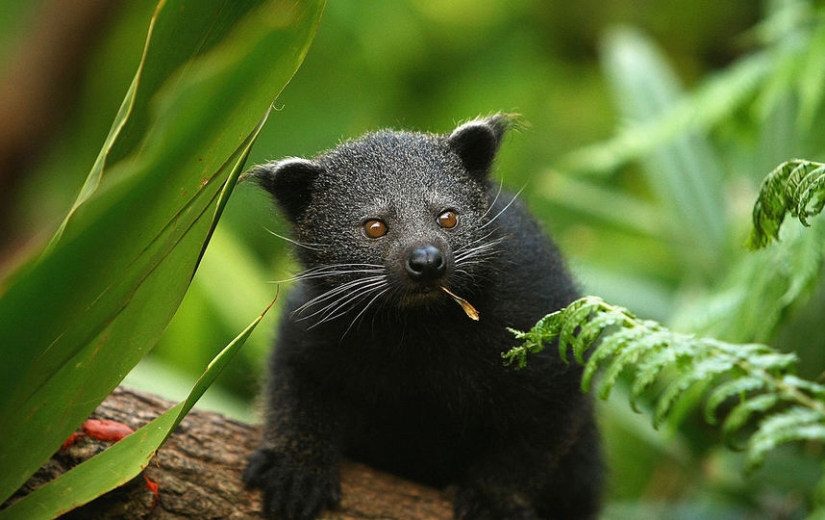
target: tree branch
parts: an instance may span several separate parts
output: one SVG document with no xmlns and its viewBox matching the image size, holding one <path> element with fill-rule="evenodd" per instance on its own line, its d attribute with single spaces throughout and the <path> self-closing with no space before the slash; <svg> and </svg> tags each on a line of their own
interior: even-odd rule
<svg viewBox="0 0 825 520">
<path fill-rule="evenodd" d="M 262 429 L 211 412 L 192 410 L 143 473 L 159 486 L 159 497 L 153 509 L 154 497 L 142 476 L 62 518 L 105 519 L 126 519 L 149 518 L 158 519 L 211 518 L 232 519 L 261 518 L 261 497 L 259 491 L 246 489 L 241 479 L 247 456 L 257 447 Z M 321 518 L 327 520 L 382 519 L 452 519 L 451 502 L 447 494 L 371 469 L 361 464 L 346 461 L 341 468 L 343 498 L 339 508 L 324 513 Z M 92 418 L 117 420 L 136 430 L 175 404 L 157 397 L 120 387 L 97 408 Z M 85 437 L 74 445 L 57 453 L 11 500 L 19 498 L 42 484 L 106 448 L 110 444 Z"/>
</svg>

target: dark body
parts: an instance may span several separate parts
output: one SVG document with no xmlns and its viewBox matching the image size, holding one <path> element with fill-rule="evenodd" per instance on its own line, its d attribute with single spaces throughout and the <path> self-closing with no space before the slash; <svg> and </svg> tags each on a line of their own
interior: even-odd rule
<svg viewBox="0 0 825 520">
<path fill-rule="evenodd" d="M 295 223 L 297 239 L 306 244 L 297 253 L 308 274 L 290 296 L 271 361 L 265 439 L 245 475 L 247 482 L 265 489 L 268 512 L 284 518 L 310 518 L 339 499 L 337 465 L 342 455 L 432 486 L 456 485 L 455 509 L 457 518 L 593 518 L 598 510 L 602 473 L 598 442 L 590 398 L 580 391 L 581 368 L 562 364 L 553 348 L 531 357 L 527 368 L 519 370 L 504 366 L 500 354 L 517 343 L 506 327 L 527 330 L 546 314 L 563 307 L 578 296 L 560 254 L 521 203 L 488 180 L 489 169 L 508 120 L 503 115 L 463 125 L 449 136 L 386 132 L 349 143 L 312 162 L 297 160 L 273 166 L 274 176 L 255 173 Z M 441 286 L 469 301 L 481 317 L 473 322 Z M 379 237 L 363 234 L 362 223 L 378 220 L 385 225 Z M 446 211 L 458 216 L 456 221 L 442 216 Z M 312 180 L 308 189 L 297 179 Z M 353 291 L 334 289 L 349 284 Z"/>
</svg>

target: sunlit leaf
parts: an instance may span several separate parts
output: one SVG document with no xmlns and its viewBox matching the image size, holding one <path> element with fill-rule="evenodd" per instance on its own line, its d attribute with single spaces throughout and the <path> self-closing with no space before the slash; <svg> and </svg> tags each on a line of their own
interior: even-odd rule
<svg viewBox="0 0 825 520">
<path fill-rule="evenodd" d="M 54 518 L 90 501 L 113 489 L 130 481 L 141 472 L 206 390 L 236 354 L 263 317 L 263 314 L 257 318 L 215 357 L 193 387 L 185 401 L 177 405 L 98 455 L 73 468 L 64 474 L 37 489 L 8 508 L 0 511 L 0 520 L 29 520 Z"/>
<path fill-rule="evenodd" d="M 208 240 L 271 104 L 300 64 L 317 27 L 323 4 L 322 0 L 251 2 L 204 1 L 196 5 L 170 0 L 159 5 L 141 69 L 137 72 L 132 110 L 120 112 L 112 128 L 123 127 L 104 146 L 105 165 L 92 178 L 61 233 L 47 253 L 14 276 L 0 299 L 0 378 L 5 388 L 0 394 L 0 412 L 4 418 L 4 441 L 0 446 L 0 503 L 35 471 L 157 341 L 183 297 Z"/>
</svg>

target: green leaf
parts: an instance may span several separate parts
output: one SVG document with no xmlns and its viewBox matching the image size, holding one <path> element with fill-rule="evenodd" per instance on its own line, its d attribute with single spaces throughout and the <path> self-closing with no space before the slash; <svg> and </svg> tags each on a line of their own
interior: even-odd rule
<svg viewBox="0 0 825 520">
<path fill-rule="evenodd" d="M 585 367 L 582 384 L 583 388 L 589 388 L 593 378 L 605 360 L 612 357 L 613 359 L 606 374 L 599 382 L 599 398 L 606 399 L 609 395 L 611 390 L 627 363 L 634 359 L 639 352 L 637 348 L 632 348 L 630 357 L 625 355 L 625 347 L 630 344 L 636 345 L 641 338 L 648 332 L 640 328 L 620 330 L 605 337 L 597 350 L 593 352 Z"/>
<path fill-rule="evenodd" d="M 656 193 L 661 204 L 665 204 L 671 215 L 668 221 L 679 225 L 670 230 L 684 242 L 704 252 L 710 269 L 716 269 L 718 254 L 722 252 L 726 233 L 726 205 L 723 199 L 721 168 L 712 147 L 701 133 L 682 130 L 684 131 L 640 157 L 644 165 L 647 181 Z M 653 42 L 631 29 L 623 28 L 610 31 L 603 47 L 603 57 L 607 78 L 616 95 L 618 105 L 626 122 L 631 126 L 661 119 L 685 98 L 675 74 Z"/>
<path fill-rule="evenodd" d="M 8 508 L 0 511 L 0 520 L 30 520 L 55 518 L 72 510 L 131 480 L 147 467 L 150 461 L 202 395 L 232 359 L 264 316 L 265 310 L 211 361 L 185 400 L 104 451 L 37 489 Z"/>
<path fill-rule="evenodd" d="M 782 400 L 782 396 L 775 393 L 761 394 L 745 400 L 734 407 L 723 424 L 723 433 L 727 436 L 731 436 L 742 428 L 754 414 L 759 414 L 764 413 L 775 406 Z"/>
<path fill-rule="evenodd" d="M 825 386 L 821 384 L 806 380 L 792 374 L 783 376 L 782 381 L 783 385 L 802 390 L 812 395 L 813 398 L 823 402 L 823 407 L 825 407 Z"/>
<path fill-rule="evenodd" d="M 713 424 L 717 423 L 716 411 L 723 402 L 732 397 L 740 397 L 743 401 L 749 393 L 765 389 L 766 384 L 764 380 L 757 377 L 748 376 L 737 379 L 733 379 L 721 384 L 717 387 L 709 394 L 705 404 L 705 417 L 708 423 Z"/>
<path fill-rule="evenodd" d="M 157 341 L 183 297 L 208 240 L 272 102 L 300 65 L 316 30 L 323 7 L 323 0 L 226 2 L 215 0 L 183 5 L 182 0 L 160 2 L 141 65 L 121 111 L 86 187 L 48 252 L 8 280 L 0 302 L 0 376 L 5 388 L 0 394 L 0 413 L 4 419 L 4 441 L 0 446 L 0 502 L 4 501 L 40 466 Z"/>
<path fill-rule="evenodd" d="M 674 332 L 651 320 L 640 320 L 628 311 L 591 296 L 582 298 L 540 321 L 541 325 L 518 337 L 529 338 L 529 350 L 539 350 L 541 344 L 557 340 L 567 330 L 588 330 L 586 342 L 575 347 L 592 351 L 587 361 L 577 356 L 578 363 L 585 364 L 581 387 L 586 391 L 598 371 L 605 372 L 598 390 L 599 396 L 606 400 L 623 372 L 631 376 L 630 403 L 635 410 L 638 398 L 646 394 L 655 405 L 652 422 L 655 428 L 696 406 L 707 395 L 705 415 L 709 423 L 717 424 L 716 413 L 723 402 L 735 396 L 741 398 L 728 414 L 721 428 L 727 438 L 740 431 L 753 419 L 758 428 L 747 449 L 752 464 L 760 463 L 765 453 L 777 445 L 796 440 L 819 439 L 825 429 L 825 385 L 805 380 L 794 375 L 798 362 L 796 355 L 778 352 L 762 344 L 732 344 L 714 339 Z M 665 385 L 663 392 L 653 384 L 661 377 Z M 546 327 L 548 321 L 554 322 L 552 327 Z"/>
<path fill-rule="evenodd" d="M 574 350 L 575 360 L 581 364 L 585 364 L 584 357 L 587 352 L 604 332 L 620 324 L 621 322 L 621 317 L 613 313 L 595 313 L 584 325 L 579 328 L 577 346 Z M 594 313 L 596 309 L 591 306 L 590 313 Z M 571 319 L 575 319 L 574 315 Z"/>
<path fill-rule="evenodd" d="M 753 210 L 753 228 L 747 244 L 753 250 L 765 247 L 770 241 L 779 239 L 779 230 L 787 213 L 798 218 L 803 225 L 809 225 L 808 217 L 820 213 L 825 205 L 825 164 L 799 159 L 792 159 L 777 166 L 763 181 L 758 198 Z"/>
<path fill-rule="evenodd" d="M 583 322 L 589 317 L 592 312 L 591 307 L 585 302 L 579 305 L 574 302 L 565 311 L 563 320 L 561 320 L 561 327 L 559 335 L 559 348 L 566 348 L 569 346 L 573 348 L 576 359 L 580 361 L 583 350 L 590 346 L 582 343 L 581 339 L 577 335 L 579 331 L 579 324 Z"/>
<path fill-rule="evenodd" d="M 800 102 L 800 107 L 798 112 L 801 125 L 805 128 L 815 131 L 812 127 L 815 115 L 825 99 L 825 60 L 821 59 L 825 51 L 825 25 L 820 23 L 815 26 L 806 49 L 804 58 L 800 68 L 804 73 L 797 76 L 799 82 L 798 87 Z"/>
<path fill-rule="evenodd" d="M 658 428 L 666 419 L 677 400 L 695 385 L 710 384 L 717 376 L 733 369 L 735 363 L 734 359 L 719 357 L 708 357 L 693 364 L 690 369 L 674 379 L 658 398 L 653 420 L 654 427 Z"/>
<path fill-rule="evenodd" d="M 681 352 L 673 346 L 674 342 L 673 334 L 665 330 L 660 330 L 657 326 L 649 329 L 640 328 L 640 341 L 648 350 L 648 354 L 637 363 L 633 382 L 631 386 L 631 403 L 636 409 L 636 402 L 654 383 L 668 367 L 676 366 Z"/>
<path fill-rule="evenodd" d="M 822 414 L 815 411 L 796 406 L 784 411 L 772 415 L 761 422 L 758 430 L 750 439 L 748 443 L 747 463 L 746 470 L 752 470 L 762 464 L 767 453 L 782 444 L 803 440 L 825 442 L 825 425 Z"/>
<path fill-rule="evenodd" d="M 702 83 L 693 94 L 679 98 L 670 109 L 655 118 L 635 122 L 632 126 L 623 127 L 617 136 L 605 141 L 576 150 L 561 158 L 557 166 L 558 170 L 588 173 L 610 173 L 629 162 L 640 158 L 692 131 L 705 131 L 732 117 L 735 112 L 751 99 L 775 65 L 772 55 L 766 52 L 751 55 L 738 61 L 722 72 Z M 612 40 L 604 46 L 609 47 L 616 40 Z"/>
<path fill-rule="evenodd" d="M 821 211 L 825 193 L 825 164 L 797 159 L 782 163 L 763 179 L 759 195 L 753 207 L 753 225 L 748 244 L 751 249 L 761 249 L 753 254 L 739 258 L 719 288 L 704 298 L 697 298 L 677 315 L 673 321 L 681 328 L 689 329 L 729 341 L 743 342 L 756 341 L 765 342 L 771 339 L 788 308 L 809 294 L 821 276 L 823 265 L 823 242 L 825 238 L 825 221 L 808 221 L 809 217 Z M 784 223 L 788 214 L 797 218 L 799 222 Z M 781 236 L 782 240 L 769 249 L 764 247 Z M 811 224 L 810 229 L 804 229 L 804 224 Z"/>
<path fill-rule="evenodd" d="M 707 335 L 734 342 L 767 342 L 775 335 L 778 326 L 792 304 L 797 304 L 805 298 L 820 278 L 823 265 L 823 250 L 822 245 L 825 240 L 825 222 L 815 221 L 809 230 L 796 223 L 789 223 L 782 227 L 782 241 L 773 246 L 739 258 L 721 285 L 705 298 L 698 298 L 683 308 L 673 321 L 679 328 L 692 330 Z"/>
</svg>

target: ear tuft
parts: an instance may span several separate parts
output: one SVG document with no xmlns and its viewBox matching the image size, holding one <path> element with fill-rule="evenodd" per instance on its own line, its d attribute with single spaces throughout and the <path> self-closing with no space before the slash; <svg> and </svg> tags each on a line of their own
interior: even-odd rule
<svg viewBox="0 0 825 520">
<path fill-rule="evenodd" d="M 514 125 L 516 117 L 508 114 L 496 114 L 489 117 L 475 120 L 462 124 L 453 131 L 448 138 L 448 142 L 451 147 L 459 156 L 466 169 L 472 174 L 480 176 L 487 175 L 506 131 Z"/>
<path fill-rule="evenodd" d="M 275 161 L 256 166 L 243 175 L 242 180 L 251 180 L 269 192 L 291 221 L 295 222 L 305 210 L 310 203 L 314 180 L 325 170 L 322 166 L 312 161 L 301 158 L 288 158 L 279 161 Z"/>
</svg>

